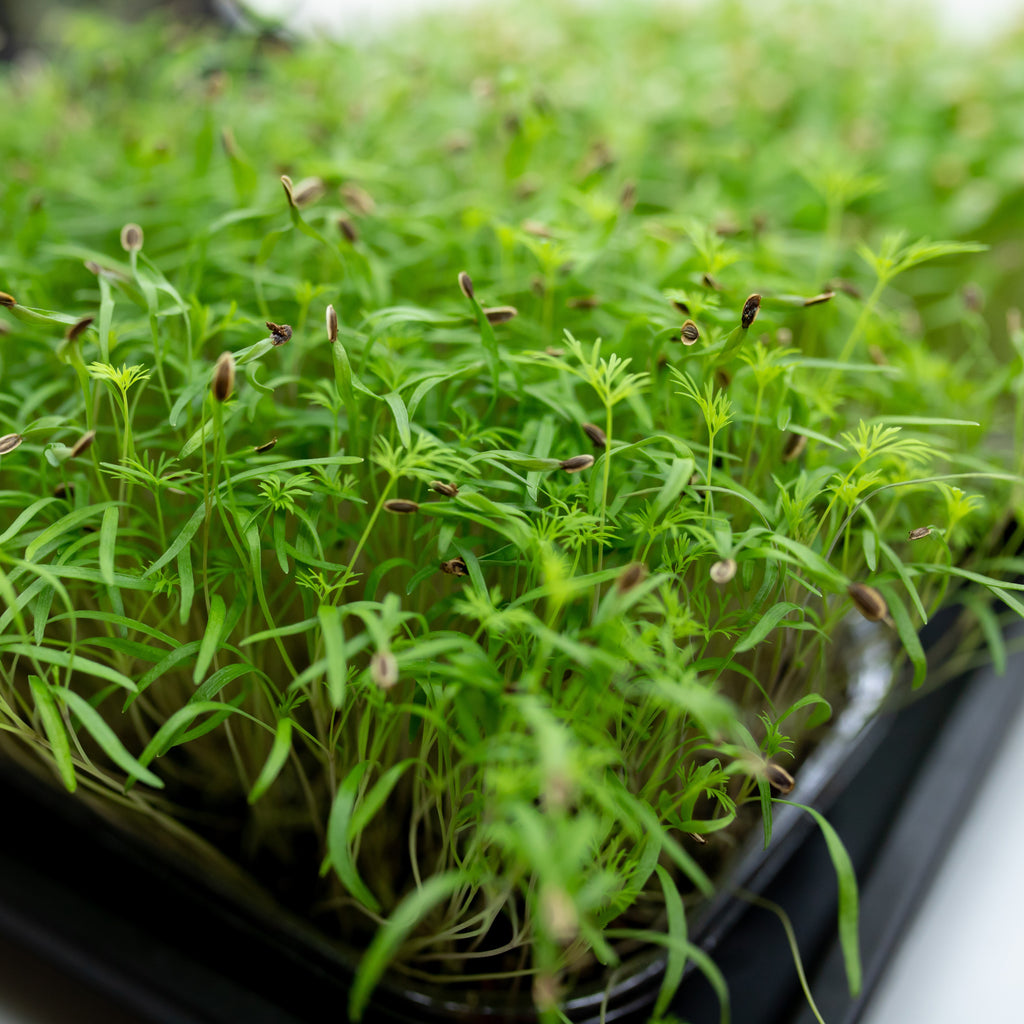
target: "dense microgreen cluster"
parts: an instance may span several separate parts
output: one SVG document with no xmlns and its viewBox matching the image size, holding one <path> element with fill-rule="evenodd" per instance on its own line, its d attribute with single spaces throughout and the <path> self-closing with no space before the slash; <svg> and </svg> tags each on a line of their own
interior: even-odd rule
<svg viewBox="0 0 1024 1024">
<path fill-rule="evenodd" d="M 998 662 L 1004 655 L 986 589 L 1018 613 L 1013 512 L 1024 441 L 1024 332 L 1008 300 L 1019 271 L 1024 88 L 1009 40 L 980 56 L 942 51 L 919 22 L 864 18 L 840 5 L 717 5 L 702 12 L 634 5 L 476 12 L 363 45 L 287 44 L 277 36 L 192 34 L 162 23 L 125 27 L 81 16 L 51 24 L 51 55 L 4 72 L 0 348 L 0 748 L 47 765 L 63 780 L 271 875 L 290 874 L 289 896 L 327 932 L 366 948 L 349 1009 L 357 1017 L 385 967 L 452 985 L 487 978 L 531 996 L 547 1021 L 576 978 L 618 961 L 618 943 L 668 928 L 663 1014 L 685 958 L 715 969 L 687 940 L 686 917 L 757 811 L 769 838 L 773 795 L 791 789 L 799 757 L 844 699 L 852 612 L 906 655 L 918 686 L 927 670 L 916 629 L 961 586 Z M 841 851 L 836 851 L 846 935 L 856 902 Z"/>
</svg>

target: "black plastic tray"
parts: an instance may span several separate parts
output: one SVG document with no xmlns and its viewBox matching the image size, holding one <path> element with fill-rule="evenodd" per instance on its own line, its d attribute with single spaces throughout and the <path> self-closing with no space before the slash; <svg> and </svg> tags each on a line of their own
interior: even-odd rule
<svg viewBox="0 0 1024 1024">
<path fill-rule="evenodd" d="M 0 848 L 0 932 L 127 1009 L 142 1024 L 288 1024 L 344 1018 L 350 975 L 336 949 L 267 905 L 237 905 L 221 890 L 170 866 L 75 800 L 38 779 L 0 764 L 6 828 Z M 792 794 L 823 809 L 846 843 L 862 883 L 862 936 L 865 953 L 865 994 L 850 1002 L 835 945 L 836 881 L 822 838 L 810 817 L 790 807 L 781 810 L 770 850 L 750 852 L 735 874 L 735 885 L 781 904 L 791 919 L 819 1002 L 829 1022 L 854 1022 L 903 926 L 930 880 L 958 817 L 959 797 L 975 789 L 994 755 L 1022 694 L 1012 681 L 1024 668 L 1018 656 L 1003 680 L 981 670 L 831 743 L 819 754 L 807 792 Z M 692 937 L 710 951 L 729 983 L 734 1022 L 780 1024 L 801 1017 L 802 998 L 781 924 L 773 914 L 737 899 L 722 898 L 694 927 Z M 483 1002 L 478 1011 L 447 1014 L 444 999 L 405 997 L 400 991 L 383 989 L 364 1019 L 369 1021 L 498 1020 Z M 608 1020 L 645 1021 L 661 980 L 659 963 L 651 959 L 619 991 Z M 718 1001 L 701 974 L 690 971 L 671 1009 L 690 1024 L 718 1021 Z M 584 1021 L 599 1019 L 594 1000 L 573 1015 Z M 504 1019 L 525 1020 L 519 1012 Z"/>
</svg>

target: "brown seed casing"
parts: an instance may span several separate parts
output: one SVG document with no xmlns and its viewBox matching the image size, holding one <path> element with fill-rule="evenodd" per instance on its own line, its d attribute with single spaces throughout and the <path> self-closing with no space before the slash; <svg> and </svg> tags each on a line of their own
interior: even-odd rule
<svg viewBox="0 0 1024 1024">
<path fill-rule="evenodd" d="M 71 501 L 74 499 L 75 487 L 72 482 L 60 482 L 54 487 L 53 494 L 56 498 Z"/>
<path fill-rule="evenodd" d="M 442 562 L 440 566 L 442 572 L 451 575 L 459 577 L 465 577 L 469 575 L 465 561 L 460 556 L 452 559 Z"/>
<path fill-rule="evenodd" d="M 705 273 L 703 276 L 702 281 L 705 287 L 715 291 L 722 291 L 722 285 L 714 278 L 709 274 Z"/>
<path fill-rule="evenodd" d="M 686 302 L 679 300 L 673 300 L 672 303 L 676 310 L 685 316 L 690 316 L 690 310 L 689 306 Z"/>
<path fill-rule="evenodd" d="M 24 438 L 20 435 L 16 433 L 10 433 L 0 437 L 0 456 L 10 453 L 20 446 L 23 442 Z"/>
<path fill-rule="evenodd" d="M 733 579 L 737 570 L 737 562 L 731 558 L 718 561 L 713 564 L 709 572 L 710 577 L 712 581 L 719 585 L 724 585 Z"/>
<path fill-rule="evenodd" d="M 17 301 L 11 294 L 0 291 L 0 306 L 11 309 L 17 305 Z"/>
<path fill-rule="evenodd" d="M 81 318 L 68 328 L 66 333 L 66 337 L 69 342 L 75 342 L 94 321 L 94 317 L 90 315 Z"/>
<path fill-rule="evenodd" d="M 857 299 L 862 298 L 862 293 L 859 287 L 847 280 L 843 279 L 834 279 L 825 284 L 825 290 L 834 291 L 841 291 L 852 298 Z"/>
<path fill-rule="evenodd" d="M 390 499 L 385 501 L 383 507 L 388 511 L 397 514 L 413 514 L 419 511 L 419 505 L 415 502 L 402 499 Z"/>
<path fill-rule="evenodd" d="M 601 301 L 596 295 L 587 295 L 574 297 L 567 299 L 566 304 L 567 308 L 580 309 L 593 309 L 600 305 Z"/>
<path fill-rule="evenodd" d="M 434 480 L 430 482 L 428 486 L 437 493 L 453 498 L 458 495 L 459 489 L 455 484 Z"/>
<path fill-rule="evenodd" d="M 287 201 L 290 207 L 295 208 L 296 206 L 294 195 L 294 186 L 291 178 L 287 175 L 282 175 L 280 179 L 282 185 L 286 196 Z"/>
<path fill-rule="evenodd" d="M 507 305 L 495 307 L 484 308 L 484 313 L 489 323 L 493 325 L 503 323 L 512 319 L 518 315 L 518 310 L 512 306 Z"/>
<path fill-rule="evenodd" d="M 682 326 L 680 336 L 681 343 L 688 346 L 695 344 L 698 341 L 700 336 L 698 327 L 692 319 L 688 319 Z"/>
<path fill-rule="evenodd" d="M 257 446 L 254 446 L 254 453 L 264 453 L 274 448 L 277 443 L 278 439 L 276 436 L 269 441 Z"/>
<path fill-rule="evenodd" d="M 301 208 L 313 204 L 323 196 L 326 190 L 323 180 L 318 177 L 308 177 L 293 185 L 292 194 L 294 205 Z"/>
<path fill-rule="evenodd" d="M 143 246 L 144 238 L 142 228 L 138 225 L 134 223 L 128 223 L 121 229 L 120 236 L 120 243 L 123 249 L 128 252 L 137 252 L 141 250 Z"/>
<path fill-rule="evenodd" d="M 339 231 L 350 244 L 356 244 L 359 240 L 359 232 L 352 220 L 344 216 L 340 216 L 337 220 L 337 226 Z"/>
<path fill-rule="evenodd" d="M 339 190 L 340 197 L 352 214 L 358 216 L 366 216 L 371 214 L 375 211 L 376 205 L 374 200 L 370 194 L 360 186 L 354 183 L 344 183 Z"/>
<path fill-rule="evenodd" d="M 221 404 L 231 395 L 233 389 L 235 376 L 235 364 L 233 356 L 230 352 L 224 352 L 219 358 L 215 367 L 211 389 L 214 399 Z"/>
<path fill-rule="evenodd" d="M 594 456 L 587 454 L 575 456 L 565 460 L 560 463 L 560 467 L 568 473 L 576 473 L 591 467 L 595 461 Z"/>
<path fill-rule="evenodd" d="M 854 581 L 847 589 L 853 603 L 859 612 L 869 621 L 889 621 L 889 615 L 887 605 L 881 594 L 875 588 Z"/>
<path fill-rule="evenodd" d="M 333 344 L 337 340 L 338 334 L 338 320 L 336 312 L 333 305 L 328 305 L 326 312 L 326 325 L 328 338 L 329 342 Z"/>
<path fill-rule="evenodd" d="M 70 451 L 69 458 L 74 458 L 80 455 L 89 449 L 93 443 L 97 432 L 93 429 L 86 432 L 75 442 Z"/>
<path fill-rule="evenodd" d="M 785 445 L 782 456 L 783 462 L 790 462 L 796 460 L 803 452 L 806 447 L 807 441 L 807 436 L 797 433 L 791 433 Z"/>
<path fill-rule="evenodd" d="M 603 450 L 607 448 L 607 437 L 604 430 L 595 424 L 591 423 L 583 423 L 581 427 L 583 431 L 595 448 Z"/>
<path fill-rule="evenodd" d="M 635 207 L 637 199 L 637 190 L 635 182 L 629 180 L 623 187 L 620 197 L 620 206 L 626 211 L 632 211 Z"/>
<path fill-rule="evenodd" d="M 467 272 L 461 271 L 458 276 L 458 282 L 460 289 L 466 298 L 472 300 L 475 295 L 472 280 Z"/>
<path fill-rule="evenodd" d="M 616 581 L 616 589 L 620 594 L 625 593 L 632 589 L 647 576 L 646 566 L 641 562 L 632 562 L 627 565 L 619 576 Z"/>
<path fill-rule="evenodd" d="M 873 344 L 868 346 L 868 356 L 875 365 L 883 366 L 888 364 L 888 360 L 884 352 L 879 346 Z"/>
<path fill-rule="evenodd" d="M 919 527 L 921 528 L 916 528 L 910 531 L 907 538 L 912 541 L 922 539 L 930 535 L 932 531 L 930 527 Z"/>
<path fill-rule="evenodd" d="M 805 299 L 803 303 L 804 307 L 808 307 L 819 304 L 822 304 L 831 300 L 835 295 L 835 291 L 825 291 L 815 296 Z"/>
<path fill-rule="evenodd" d="M 741 315 L 741 327 L 746 330 L 751 326 L 758 314 L 761 302 L 761 296 L 755 292 L 747 298 L 744 304 Z"/>
<path fill-rule="evenodd" d="M 795 785 L 795 779 L 788 771 L 779 765 L 771 761 L 765 762 L 765 775 L 771 787 L 783 794 L 787 794 L 791 792 Z"/>
<path fill-rule="evenodd" d="M 279 346 L 284 344 L 290 340 L 293 332 L 291 326 L 284 324 L 277 324 L 267 321 L 266 326 L 271 333 L 272 341 L 275 346 Z"/>
</svg>

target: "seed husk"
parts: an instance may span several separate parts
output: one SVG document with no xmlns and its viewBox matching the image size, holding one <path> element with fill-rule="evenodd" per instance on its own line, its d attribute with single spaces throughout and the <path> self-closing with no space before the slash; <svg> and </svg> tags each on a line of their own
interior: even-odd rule
<svg viewBox="0 0 1024 1024">
<path fill-rule="evenodd" d="M 77 340 L 88 327 L 94 322 L 94 318 L 91 314 L 81 318 L 68 328 L 66 333 L 66 337 L 69 342 L 73 342 Z"/>
<path fill-rule="evenodd" d="M 718 561 L 713 564 L 709 572 L 710 577 L 712 581 L 719 585 L 724 585 L 733 579 L 737 570 L 737 562 L 731 558 Z"/>
<path fill-rule="evenodd" d="M 441 563 L 441 571 L 447 574 L 459 577 L 464 577 L 469 575 L 468 568 L 464 560 L 460 557 L 456 557 Z"/>
<path fill-rule="evenodd" d="M 452 498 L 458 495 L 459 489 L 455 484 L 435 480 L 430 482 L 428 486 L 436 492 Z"/>
<path fill-rule="evenodd" d="M 536 237 L 547 239 L 553 238 L 553 233 L 550 227 L 542 222 L 534 219 L 524 219 L 520 225 L 523 231 Z"/>
<path fill-rule="evenodd" d="M 790 462 L 796 460 L 803 452 L 806 447 L 807 441 L 807 436 L 797 433 L 791 433 L 784 448 L 782 458 L 784 462 Z"/>
<path fill-rule="evenodd" d="M 413 501 L 402 499 L 390 499 L 384 502 L 384 509 L 390 512 L 398 514 L 413 514 L 419 511 L 419 504 Z"/>
<path fill-rule="evenodd" d="M 566 307 L 576 309 L 593 309 L 600 305 L 601 301 L 596 295 L 589 295 L 570 298 L 566 300 Z"/>
<path fill-rule="evenodd" d="M 53 492 L 54 497 L 65 500 L 72 501 L 74 497 L 75 489 L 74 483 L 62 481 L 55 486 Z"/>
<path fill-rule="evenodd" d="M 488 322 L 493 325 L 503 323 L 512 319 L 518 315 L 518 310 L 514 306 L 506 305 L 507 306 L 490 307 L 483 310 Z"/>
<path fill-rule="evenodd" d="M 790 793 L 793 789 L 795 785 L 795 779 L 786 769 L 771 761 L 765 762 L 765 775 L 771 787 L 784 794 Z"/>
<path fill-rule="evenodd" d="M 971 312 L 980 312 L 983 307 L 983 295 L 979 286 L 974 283 L 968 283 L 962 290 L 962 298 L 965 309 Z"/>
<path fill-rule="evenodd" d="M 475 295 L 472 280 L 467 272 L 461 271 L 458 276 L 458 281 L 460 289 L 466 298 L 472 300 Z"/>
<path fill-rule="evenodd" d="M 11 309 L 17 305 L 17 301 L 11 294 L 0 291 L 0 306 Z"/>
<path fill-rule="evenodd" d="M 688 317 L 690 314 L 690 308 L 688 304 L 681 300 L 673 300 L 672 303 L 676 310 Z"/>
<path fill-rule="evenodd" d="M 760 309 L 761 299 L 760 294 L 754 293 L 747 298 L 744 304 L 741 315 L 741 327 L 748 330 L 756 318 Z"/>
<path fill-rule="evenodd" d="M 294 194 L 294 186 L 291 178 L 287 175 L 282 175 L 280 179 L 282 185 L 286 196 L 287 201 L 290 207 L 295 208 L 296 206 Z"/>
<path fill-rule="evenodd" d="M 825 290 L 829 290 L 834 292 L 841 291 L 852 298 L 857 299 L 862 298 L 862 293 L 859 287 L 853 283 L 845 279 L 837 278 L 826 283 Z"/>
<path fill-rule="evenodd" d="M 547 346 L 545 349 L 545 353 L 553 357 L 560 357 L 564 355 L 564 349 L 559 348 L 551 346 Z"/>
<path fill-rule="evenodd" d="M 692 319 L 688 319 L 682 326 L 680 336 L 681 343 L 688 346 L 695 344 L 698 341 L 700 336 L 698 327 Z"/>
<path fill-rule="evenodd" d="M 591 467 L 595 461 L 594 456 L 587 454 L 572 457 L 561 462 L 560 467 L 568 473 L 576 473 Z"/>
<path fill-rule="evenodd" d="M 350 182 L 340 186 L 339 193 L 341 198 L 353 215 L 364 216 L 372 214 L 375 210 L 376 206 L 374 199 L 365 189 L 358 185 Z"/>
<path fill-rule="evenodd" d="M 142 229 L 138 224 L 132 223 L 128 223 L 121 228 L 120 237 L 120 243 L 123 249 L 130 253 L 139 251 L 143 248 L 144 237 Z"/>
<path fill-rule="evenodd" d="M 272 341 L 275 346 L 279 346 L 284 344 L 290 340 L 293 332 L 291 326 L 284 324 L 277 324 L 267 321 L 266 326 L 271 333 Z"/>
<path fill-rule="evenodd" d="M 548 884 L 543 887 L 540 894 L 540 912 L 548 933 L 554 941 L 562 945 L 568 945 L 576 936 L 578 929 L 578 917 L 575 905 L 564 888 Z"/>
<path fill-rule="evenodd" d="M 879 346 L 873 344 L 868 346 L 868 356 L 875 365 L 883 366 L 888 364 L 888 360 L 884 352 Z"/>
<path fill-rule="evenodd" d="M 308 177 L 294 184 L 292 188 L 292 198 L 295 206 L 301 208 L 313 204 L 323 196 L 326 190 L 323 180 L 318 177 Z"/>
<path fill-rule="evenodd" d="M 254 453 L 264 453 L 274 448 L 277 443 L 278 439 L 276 436 L 264 443 L 254 447 Z"/>
<path fill-rule="evenodd" d="M 921 527 L 910 530 L 907 538 L 912 541 L 922 539 L 930 535 L 932 531 L 931 527 Z"/>
<path fill-rule="evenodd" d="M 620 197 L 620 206 L 626 211 L 632 211 L 635 207 L 637 199 L 637 188 L 635 182 L 631 181 L 627 181 L 623 187 Z"/>
<path fill-rule="evenodd" d="M 89 449 L 93 443 L 96 435 L 95 428 L 83 434 L 74 444 L 70 451 L 69 458 L 74 458 L 80 455 Z"/>
<path fill-rule="evenodd" d="M 24 438 L 20 435 L 16 433 L 10 433 L 0 437 L 0 456 L 10 453 L 20 446 L 23 442 Z"/>
<path fill-rule="evenodd" d="M 803 305 L 807 307 L 813 306 L 818 304 L 822 304 L 831 300 L 835 296 L 835 292 L 830 290 L 831 291 L 825 291 L 819 294 L 804 300 Z"/>
<path fill-rule="evenodd" d="M 359 232 L 352 220 L 344 216 L 340 216 L 337 221 L 337 226 L 339 231 L 350 244 L 356 244 L 359 240 Z"/>
<path fill-rule="evenodd" d="M 853 603 L 859 612 L 869 621 L 890 621 L 886 602 L 878 590 L 865 584 L 854 582 L 849 585 L 847 589 Z"/>
<path fill-rule="evenodd" d="M 632 589 L 637 585 L 646 577 L 647 573 L 646 566 L 641 562 L 632 562 L 625 567 L 616 580 L 616 589 L 618 593 L 622 594 L 627 592 Z"/>
<path fill-rule="evenodd" d="M 707 845 L 708 841 L 705 836 L 698 833 L 688 833 L 689 837 L 700 845 Z"/>
<path fill-rule="evenodd" d="M 607 448 L 608 441 L 605 431 L 600 427 L 595 424 L 587 422 L 581 425 L 582 430 L 594 446 L 596 448 L 603 450 Z"/>
<path fill-rule="evenodd" d="M 231 394 L 233 389 L 235 376 L 235 362 L 231 352 L 224 352 L 219 358 L 215 367 L 211 391 L 216 402 L 223 403 Z"/>
<path fill-rule="evenodd" d="M 704 286 L 715 291 L 722 291 L 723 287 L 720 282 L 719 282 L 709 274 L 705 273 L 702 278 Z"/>
<path fill-rule="evenodd" d="M 397 659 L 391 651 L 378 651 L 371 657 L 370 666 L 370 672 L 373 682 L 380 688 L 386 690 L 391 688 L 398 682 L 399 674 Z"/>
<path fill-rule="evenodd" d="M 326 312 L 326 325 L 328 338 L 329 342 L 333 344 L 337 340 L 338 334 L 338 320 L 336 311 L 332 305 L 328 305 Z"/>
</svg>

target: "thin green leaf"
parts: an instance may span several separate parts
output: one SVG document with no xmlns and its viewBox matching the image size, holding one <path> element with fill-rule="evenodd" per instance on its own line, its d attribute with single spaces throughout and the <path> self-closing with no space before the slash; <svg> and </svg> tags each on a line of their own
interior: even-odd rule
<svg viewBox="0 0 1024 1024">
<path fill-rule="evenodd" d="M 226 610 L 223 598 L 218 594 L 214 594 L 210 600 L 210 609 L 205 631 L 198 652 L 193 674 L 193 681 L 196 685 L 201 681 L 214 657 L 221 642 Z"/>
<path fill-rule="evenodd" d="M 112 682 L 134 693 L 137 689 L 136 683 L 128 677 L 107 665 L 67 652 L 36 645 L 16 643 L 0 647 L 6 655 L 22 656 L 35 661 L 55 665 L 73 672 L 79 672 Z"/>
<path fill-rule="evenodd" d="M 131 777 L 137 779 L 154 788 L 164 788 L 164 783 L 138 760 L 130 754 L 97 710 L 81 696 L 66 688 L 56 688 L 54 693 L 78 719 L 82 726 L 114 763 Z"/>
<path fill-rule="evenodd" d="M 350 770 L 339 788 L 332 805 L 327 828 L 328 865 L 333 868 L 348 891 L 366 907 L 375 913 L 379 913 L 381 909 L 379 902 L 360 877 L 350 843 L 352 817 L 362 778 L 370 766 L 370 761 L 361 761 Z"/>
<path fill-rule="evenodd" d="M 119 509 L 117 505 L 110 505 L 104 511 L 99 540 L 99 565 L 101 577 L 108 586 L 113 586 L 115 579 L 114 569 L 117 531 L 119 519 Z"/>
<path fill-rule="evenodd" d="M 272 746 L 266 761 L 261 770 L 248 795 L 248 803 L 253 804 L 259 800 L 274 782 L 285 764 L 291 751 L 292 730 L 294 724 L 290 718 L 283 718 L 278 721 Z"/>
<path fill-rule="evenodd" d="M 327 675 L 328 691 L 332 705 L 336 708 L 340 708 L 344 700 L 347 675 L 347 665 L 345 647 L 345 638 L 341 620 L 341 609 L 327 605 L 320 605 L 317 613 L 323 639 L 327 663 Z"/>
<path fill-rule="evenodd" d="M 413 929 L 440 903 L 451 896 L 463 883 L 461 874 L 453 871 L 434 876 L 406 896 L 376 933 L 357 970 L 349 998 L 349 1017 L 355 1021 L 360 1021 L 371 994 L 385 970 Z"/>
<path fill-rule="evenodd" d="M 924 681 L 927 670 L 927 660 L 919 637 L 917 628 L 912 621 L 906 608 L 892 586 L 888 585 L 881 581 L 876 581 L 876 587 L 884 596 L 895 628 L 914 669 L 912 688 L 917 689 Z"/>
<path fill-rule="evenodd" d="M 801 606 L 792 602 L 781 602 L 772 607 L 758 622 L 742 640 L 735 645 L 733 649 L 734 653 L 741 653 L 751 649 L 760 643 L 793 611 L 802 612 Z"/>
<path fill-rule="evenodd" d="M 798 807 L 812 816 L 821 830 L 835 871 L 838 888 L 838 918 L 840 939 L 850 994 L 853 998 L 861 991 L 862 973 L 859 942 L 859 901 L 856 875 L 850 857 L 837 833 L 820 812 L 808 806 L 785 800 L 776 801 Z"/>
<path fill-rule="evenodd" d="M 28 677 L 31 690 L 51 751 L 53 758 L 65 787 L 70 792 L 77 790 L 77 781 L 69 741 L 62 718 L 53 697 L 50 685 L 38 676 L 33 674 Z"/>
</svg>

